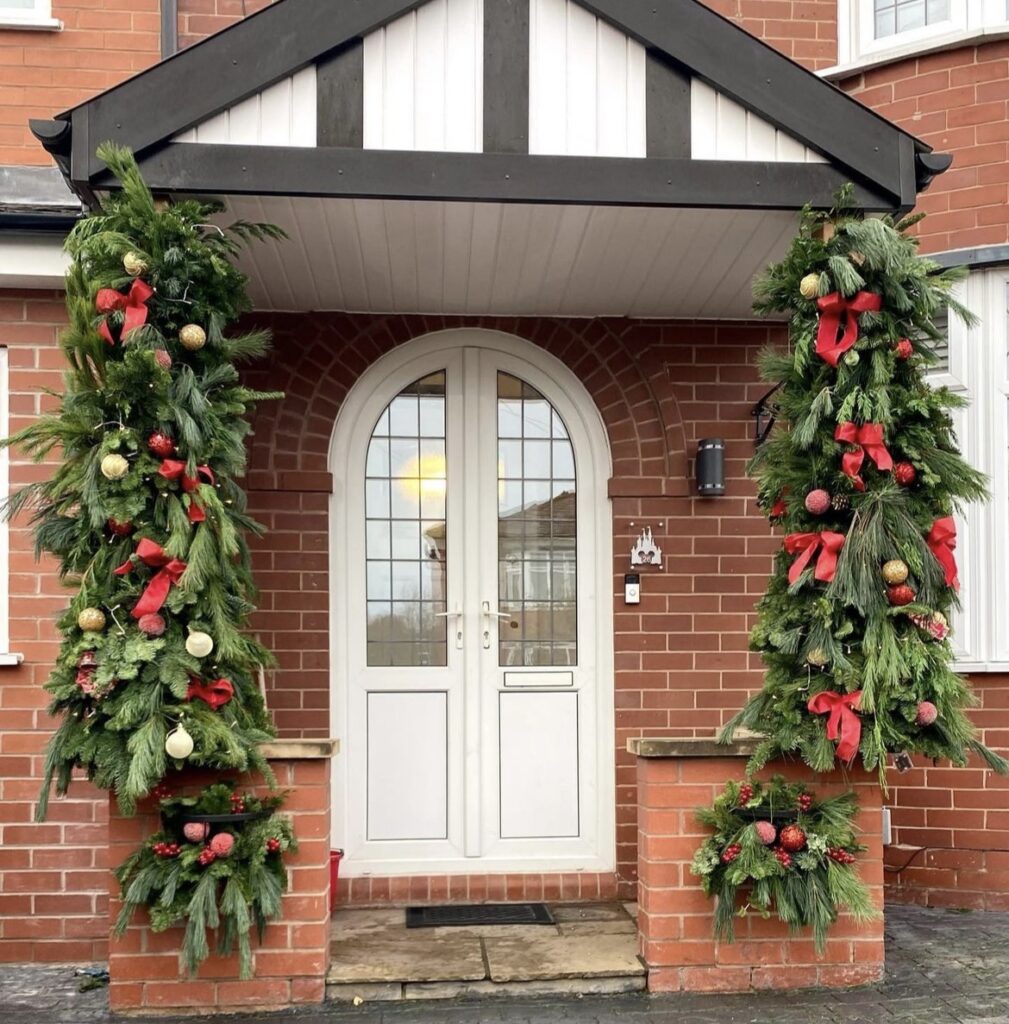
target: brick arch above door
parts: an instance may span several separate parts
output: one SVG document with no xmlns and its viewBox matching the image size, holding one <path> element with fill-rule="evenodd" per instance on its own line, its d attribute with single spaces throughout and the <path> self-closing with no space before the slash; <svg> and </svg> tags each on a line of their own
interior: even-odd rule
<svg viewBox="0 0 1009 1024">
<path fill-rule="evenodd" d="M 613 462 L 612 497 L 679 496 L 688 494 L 686 441 L 679 409 L 669 384 L 660 331 L 654 325 L 622 320 L 529 319 L 464 317 L 382 316 L 321 313 L 312 314 L 256 316 L 256 322 L 274 330 L 274 351 L 268 360 L 247 373 L 249 382 L 265 389 L 284 391 L 284 400 L 265 404 L 256 414 L 250 456 L 250 487 L 257 490 L 330 491 L 328 453 L 333 427 L 344 397 L 364 370 L 387 351 L 416 337 L 450 328 L 477 327 L 510 333 L 534 343 L 556 357 L 577 375 L 597 405 L 605 426 Z"/>
</svg>

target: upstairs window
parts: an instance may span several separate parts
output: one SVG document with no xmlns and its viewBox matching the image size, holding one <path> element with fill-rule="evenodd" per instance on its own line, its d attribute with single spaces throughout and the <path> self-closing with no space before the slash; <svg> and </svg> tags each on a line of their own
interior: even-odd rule
<svg viewBox="0 0 1009 1024">
<path fill-rule="evenodd" d="M 51 0 L 0 0 L 0 28 L 16 28 L 35 30 L 56 30 L 62 27 L 62 23 L 52 17 Z"/>
<path fill-rule="evenodd" d="M 950 21 L 950 0 L 874 0 L 874 16 L 875 36 L 877 40 L 914 30 Z"/>
</svg>

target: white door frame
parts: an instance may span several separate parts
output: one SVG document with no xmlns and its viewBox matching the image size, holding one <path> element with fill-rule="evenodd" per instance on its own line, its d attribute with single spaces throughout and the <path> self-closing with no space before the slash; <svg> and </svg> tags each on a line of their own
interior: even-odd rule
<svg viewBox="0 0 1009 1024">
<path fill-rule="evenodd" d="M 614 678 L 613 674 L 612 543 L 612 508 L 606 492 L 612 468 L 606 430 L 595 403 L 579 379 L 556 358 L 530 342 L 502 332 L 473 328 L 454 328 L 417 337 L 383 355 L 361 375 L 342 404 L 331 439 L 329 464 L 334 478 L 330 505 L 330 708 L 331 734 L 342 739 L 342 754 L 333 760 L 332 843 L 346 848 L 345 875 L 455 874 L 530 871 L 613 871 L 616 859 Z M 584 738 L 595 748 L 594 776 L 584 786 L 587 817 L 592 816 L 591 849 L 572 847 L 571 855 L 542 857 L 523 855 L 519 861 L 487 856 L 462 859 L 429 842 L 421 860 L 375 862 L 371 856 L 355 857 L 355 848 L 368 845 L 353 835 L 348 796 L 355 744 L 347 734 L 349 718 L 350 638 L 360 626 L 354 620 L 352 602 L 355 589 L 364 586 L 358 566 L 351 564 L 353 524 L 348 504 L 348 472 L 382 410 L 406 385 L 437 368 L 438 358 L 459 364 L 462 349 L 485 349 L 503 357 L 507 372 L 515 372 L 550 400 L 566 423 L 578 460 L 579 565 L 592 558 L 597 591 L 579 612 L 579 638 L 595 667 L 595 712 L 592 734 Z M 474 846 L 475 825 L 465 821 L 465 846 Z M 449 792 L 449 806 L 458 808 L 464 794 Z M 476 616 L 464 626 L 474 637 L 479 626 Z"/>
</svg>

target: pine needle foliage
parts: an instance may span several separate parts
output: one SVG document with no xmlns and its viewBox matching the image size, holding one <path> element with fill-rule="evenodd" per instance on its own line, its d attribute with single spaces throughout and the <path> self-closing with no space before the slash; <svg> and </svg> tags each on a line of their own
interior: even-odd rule
<svg viewBox="0 0 1009 1024">
<path fill-rule="evenodd" d="M 916 240 L 906 233 L 914 220 L 896 224 L 889 218 L 863 219 L 844 190 L 830 214 L 804 211 L 800 232 L 783 261 L 770 267 L 756 287 L 756 312 L 789 315 L 790 351 L 767 350 L 759 361 L 764 379 L 776 385 L 777 426 L 748 467 L 758 482 L 758 505 L 787 534 L 828 531 L 846 536 L 832 583 L 817 582 L 810 568 L 792 585 L 787 576 L 795 556 L 781 550 L 751 635 L 751 649 L 761 652 L 766 669 L 764 687 L 726 727 L 724 741 L 741 725 L 766 736 L 750 763 L 751 772 L 782 754 L 797 754 L 817 772 L 835 767 L 835 744 L 826 738 L 827 716 L 810 713 L 807 702 L 823 690 L 848 695 L 860 691 L 861 738 L 857 755 L 866 769 L 878 771 L 885 786 L 888 754 L 906 752 L 963 765 L 972 751 L 1001 773 L 1009 771 L 1007 761 L 983 747 L 965 712 L 976 703 L 966 681 L 953 670 L 952 644 L 921 624 L 942 622 L 959 600 L 926 540 L 934 522 L 986 498 L 986 479 L 960 457 L 950 415 L 963 401 L 947 389 L 929 387 L 924 374 L 934 364 L 935 316 L 947 307 L 969 324 L 975 319 L 951 294 L 964 271 L 945 269 L 918 254 Z M 816 352 L 820 297 L 837 292 L 849 299 L 861 290 L 881 296 L 881 310 L 861 313 L 855 358 L 842 358 L 835 369 Z M 892 461 L 911 463 L 917 479 L 903 486 L 866 456 L 860 473 L 866 489 L 861 493 L 841 468 L 847 446 L 834 439 L 838 424 L 881 424 Z M 880 569 L 894 559 L 907 563 L 915 602 L 903 607 L 892 607 Z M 835 500 L 824 515 L 811 515 L 804 502 L 812 489 L 825 489 Z M 933 725 L 917 723 L 920 703 L 933 703 L 939 714 Z M 818 274 L 816 297 L 804 298 L 799 285 L 808 274 Z M 904 359 L 897 345 L 908 338 L 913 354 Z"/>
<path fill-rule="evenodd" d="M 74 594 L 57 624 L 63 640 L 48 684 L 50 714 L 61 720 L 47 750 L 37 818 L 45 819 L 52 783 L 60 796 L 66 793 L 76 768 L 101 787 L 113 790 L 126 813 L 177 764 L 165 752 L 165 737 L 181 721 L 196 743 L 188 764 L 227 770 L 268 769 L 256 747 L 274 733 L 260 693 L 259 673 L 272 662 L 269 653 L 245 630 L 256 599 L 246 535 L 261 529 L 247 514 L 245 493 L 237 482 L 246 468 L 247 414 L 255 402 L 280 397 L 243 387 L 234 362 L 261 356 L 270 341 L 265 331 L 225 337 L 225 330 L 250 307 L 243 276 L 232 263 L 244 244 L 282 234 L 270 225 L 238 223 L 225 230 L 209 223 L 220 207 L 199 200 L 157 204 L 128 152 L 106 144 L 98 153 L 123 185 L 104 199 L 101 210 L 78 223 L 68 238 L 67 312 L 70 324 L 61 341 L 68 366 L 56 409 L 5 441 L 39 462 L 58 452 L 59 458 L 48 477 L 13 494 L 6 515 L 28 514 L 34 527 L 36 553 L 55 556 L 62 581 Z M 157 639 L 141 632 L 130 613 L 157 570 L 135 560 L 136 546 L 146 538 L 188 566 L 161 610 L 168 629 Z M 128 253 L 144 263 L 139 278 L 153 289 L 145 324 L 122 336 L 123 310 L 101 314 L 95 302 L 101 288 L 128 295 L 135 280 L 123 265 Z M 193 494 L 158 473 L 162 461 L 148 450 L 148 439 L 156 430 L 170 436 L 190 478 L 209 465 L 216 487 L 205 474 Z M 190 679 L 229 679 L 234 697 L 219 710 L 187 697 Z M 201 660 L 186 653 L 185 640 L 191 630 L 206 631 L 214 640 L 214 654 Z M 204 348 L 190 352 L 180 343 L 179 330 L 190 323 L 202 326 L 208 339 Z M 84 608 L 101 608 L 108 620 L 104 631 L 83 632 L 77 622 Z M 100 462 L 111 453 L 125 457 L 130 468 L 122 480 L 105 479 Z M 82 655 L 98 663 L 86 687 L 78 681 Z M 202 523 L 189 520 L 194 502 L 206 514 Z M 133 556 L 134 564 L 125 576 L 112 571 Z M 107 319 L 115 345 L 98 332 Z M 126 536 L 112 531 L 115 523 L 132 525 Z"/>
<path fill-rule="evenodd" d="M 824 951 L 828 933 L 843 907 L 861 924 L 881 916 L 870 893 L 853 866 L 856 855 L 867 849 L 858 843 L 853 822 L 859 805 L 853 791 L 818 802 L 802 784 L 790 784 L 777 775 L 767 782 L 728 783 L 711 807 L 697 810 L 697 821 L 713 832 L 696 851 L 690 871 L 700 878 L 704 892 L 715 899 L 714 932 L 716 939 L 733 942 L 735 919 L 755 912 L 766 918 L 775 915 L 794 932 L 810 927 L 819 954 Z M 803 849 L 782 855 L 783 830 L 796 825 L 804 835 Z M 758 830 L 758 825 L 769 830 L 766 844 Z"/>
</svg>

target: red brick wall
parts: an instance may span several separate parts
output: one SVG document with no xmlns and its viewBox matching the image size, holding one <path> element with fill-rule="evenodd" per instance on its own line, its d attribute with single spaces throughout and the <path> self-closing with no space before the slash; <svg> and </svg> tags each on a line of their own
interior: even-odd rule
<svg viewBox="0 0 1009 1024">
<path fill-rule="evenodd" d="M 702 0 L 705 4 L 794 60 L 813 70 L 829 67 L 835 64 L 837 59 L 837 0 Z"/>
</svg>

